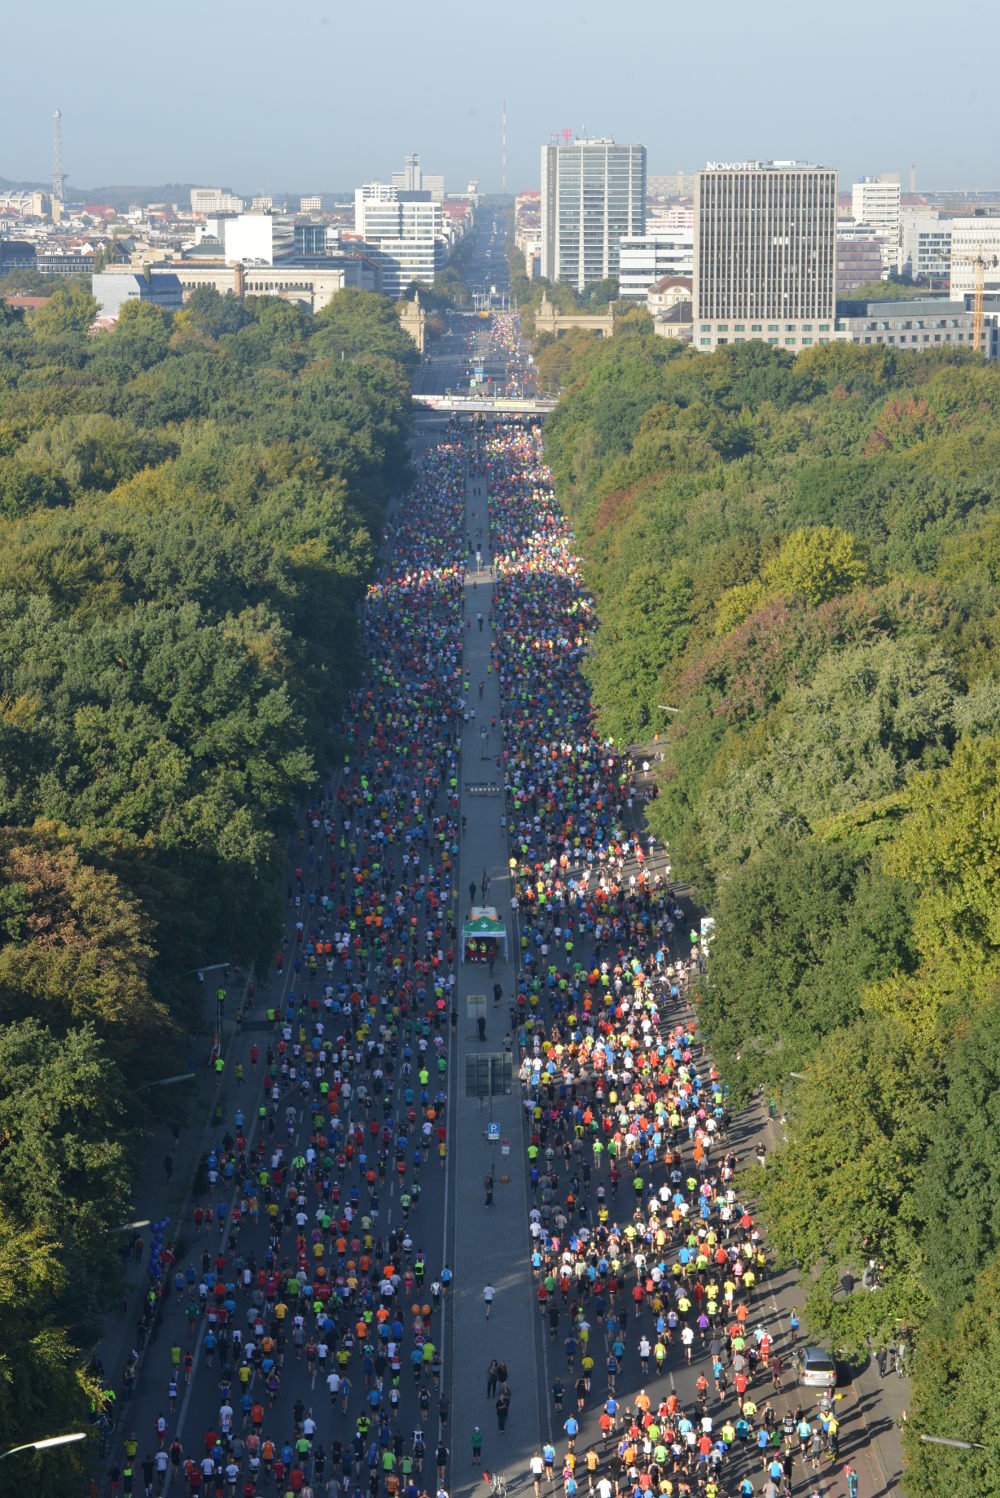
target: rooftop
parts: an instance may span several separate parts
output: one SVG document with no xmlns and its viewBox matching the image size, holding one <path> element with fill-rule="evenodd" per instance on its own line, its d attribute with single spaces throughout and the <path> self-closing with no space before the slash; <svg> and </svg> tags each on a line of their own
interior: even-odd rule
<svg viewBox="0 0 1000 1498">
<path fill-rule="evenodd" d="M 673 288 L 680 288 L 690 291 L 694 288 L 692 278 L 679 276 L 665 276 L 653 284 L 649 289 L 651 293 L 661 293 Z"/>
</svg>

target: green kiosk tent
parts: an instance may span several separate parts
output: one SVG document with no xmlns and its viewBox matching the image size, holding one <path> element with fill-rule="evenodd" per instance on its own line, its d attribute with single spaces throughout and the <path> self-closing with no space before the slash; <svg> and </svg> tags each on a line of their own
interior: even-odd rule
<svg viewBox="0 0 1000 1498">
<path fill-rule="evenodd" d="M 506 961 L 508 954 L 507 935 L 503 922 L 499 919 L 495 907 L 473 907 L 470 920 L 464 924 L 462 931 L 462 955 L 465 962 L 488 962 L 491 957 L 501 956 Z"/>
</svg>

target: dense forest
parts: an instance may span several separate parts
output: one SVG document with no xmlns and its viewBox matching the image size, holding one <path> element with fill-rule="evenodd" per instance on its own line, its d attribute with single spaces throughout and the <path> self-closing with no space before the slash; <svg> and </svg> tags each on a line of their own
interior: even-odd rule
<svg viewBox="0 0 1000 1498">
<path fill-rule="evenodd" d="M 370 571 L 386 502 L 407 478 L 413 346 L 384 298 L 345 290 L 316 318 L 274 299 L 238 301 L 202 290 L 175 316 L 129 303 L 112 331 L 89 334 L 95 303 L 73 285 L 27 316 L 0 303 L 0 1447 L 29 1432 L 77 1428 L 86 1411 L 87 1385 L 77 1348 L 92 1334 L 94 1309 L 108 1303 L 118 1257 L 109 1231 L 126 1220 L 143 1119 L 137 1087 L 188 1066 L 185 1033 L 195 1024 L 193 970 L 212 958 L 271 959 L 278 939 L 277 854 L 291 808 L 332 754 L 339 711 L 355 670 L 357 604 Z"/>
<path fill-rule="evenodd" d="M 910 1333 L 916 1336 L 907 1490 L 936 1495 L 997 1491 L 992 1453 L 1000 1432 L 994 1300 L 1000 1265 L 1000 691 L 1000 371 L 959 350 L 908 354 L 836 344 L 791 357 L 753 342 L 705 356 L 654 335 L 647 317 L 631 314 L 607 343 L 573 335 L 539 354 L 542 370 L 566 389 L 545 437 L 559 495 L 573 519 L 601 616 L 588 665 L 602 725 L 620 743 L 658 739 L 663 758 L 651 823 L 670 844 L 675 875 L 691 882 L 718 922 L 698 1007 L 708 1041 L 739 1098 L 762 1086 L 786 1116 L 787 1144 L 752 1181 L 780 1257 L 800 1267 L 810 1327 L 838 1347 L 859 1348 Z M 984 1441 L 989 1451 L 950 1453 L 918 1445 L 919 1430 Z M 841 1278 L 873 1263 L 882 1288 L 845 1294 Z"/>
</svg>

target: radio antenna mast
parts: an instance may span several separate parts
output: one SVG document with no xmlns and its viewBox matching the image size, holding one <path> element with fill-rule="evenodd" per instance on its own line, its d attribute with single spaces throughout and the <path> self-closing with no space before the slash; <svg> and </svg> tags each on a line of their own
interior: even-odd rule
<svg viewBox="0 0 1000 1498">
<path fill-rule="evenodd" d="M 502 151 L 501 174 L 501 189 L 502 193 L 506 194 L 506 105 L 504 100 L 502 106 Z"/>
<path fill-rule="evenodd" d="M 61 110 L 57 107 L 54 112 L 54 156 L 53 179 L 53 196 L 55 200 L 62 202 L 64 194 L 65 175 L 63 170 L 62 157 L 61 122 Z"/>
</svg>

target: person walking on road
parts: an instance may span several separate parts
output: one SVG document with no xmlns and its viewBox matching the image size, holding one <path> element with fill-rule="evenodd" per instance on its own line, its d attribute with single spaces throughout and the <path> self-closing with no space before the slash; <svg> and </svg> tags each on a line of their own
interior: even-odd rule
<svg viewBox="0 0 1000 1498">
<path fill-rule="evenodd" d="M 483 1297 L 485 1308 L 485 1314 L 486 1320 L 490 1320 L 491 1308 L 496 1293 L 492 1284 L 488 1283 L 483 1290 Z"/>
<path fill-rule="evenodd" d="M 545 1470 L 545 1463 L 540 1453 L 536 1450 L 531 1458 L 530 1467 L 535 1498 L 540 1498 L 541 1490 L 541 1482 L 542 1476 Z"/>
<path fill-rule="evenodd" d="M 490 1361 L 487 1372 L 487 1399 L 495 1399 L 498 1386 L 498 1364 L 495 1358 Z"/>
<path fill-rule="evenodd" d="M 495 1404 L 499 1432 L 503 1433 L 505 1429 L 509 1411 L 511 1395 L 508 1387 L 505 1383 L 501 1388 Z"/>
<path fill-rule="evenodd" d="M 491 1169 L 484 1178 L 485 1204 L 486 1207 L 491 1207 L 493 1203 L 494 1179 Z"/>
<path fill-rule="evenodd" d="M 472 1454 L 473 1466 L 480 1470 L 482 1469 L 482 1453 L 483 1437 L 481 1429 L 478 1425 L 474 1425 L 471 1436 Z"/>
</svg>

